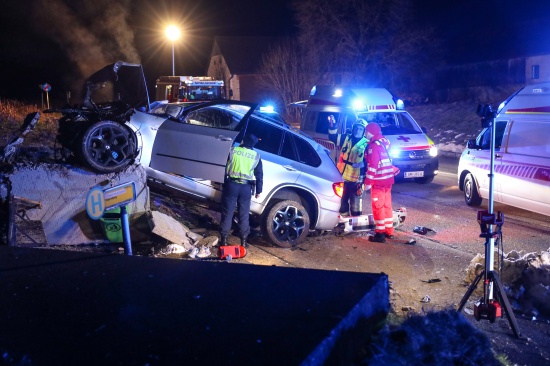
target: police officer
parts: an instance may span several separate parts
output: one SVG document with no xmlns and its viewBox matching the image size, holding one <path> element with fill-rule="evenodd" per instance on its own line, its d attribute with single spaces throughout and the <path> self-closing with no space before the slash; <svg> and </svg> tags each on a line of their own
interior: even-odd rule
<svg viewBox="0 0 550 366">
<path fill-rule="evenodd" d="M 239 226 L 242 246 L 248 248 L 247 238 L 250 232 L 249 219 L 249 215 L 252 193 L 255 186 L 255 197 L 258 198 L 262 191 L 263 183 L 263 174 L 262 163 L 259 153 L 253 149 L 259 139 L 253 134 L 246 134 L 240 146 L 236 147 L 231 150 L 226 169 L 226 174 L 222 194 L 221 229 L 221 241 L 220 245 L 227 245 L 227 239 L 231 226 L 236 203 L 238 208 Z"/>
<path fill-rule="evenodd" d="M 346 216 L 350 214 L 353 216 L 358 216 L 362 214 L 362 205 L 363 181 L 365 169 L 364 160 L 364 154 L 368 141 L 364 135 L 366 123 L 363 119 L 358 119 L 352 126 L 351 133 L 345 134 L 337 134 L 337 127 L 333 115 L 328 116 L 329 126 L 328 134 L 329 138 L 341 151 L 337 165 L 338 169 L 342 175 L 344 182 L 344 186 L 340 210 L 340 214 Z"/>
<path fill-rule="evenodd" d="M 366 136 L 370 140 L 365 155 L 367 166 L 366 176 L 364 182 L 365 186 L 365 190 L 371 190 L 371 199 L 372 211 L 375 224 L 375 235 L 369 237 L 369 241 L 385 243 L 387 238 L 394 238 L 392 201 L 391 192 L 394 181 L 394 173 L 393 166 L 388 151 L 390 148 L 390 143 L 388 139 L 382 135 L 381 129 L 379 125 L 375 123 L 368 123 L 366 130 Z"/>
</svg>

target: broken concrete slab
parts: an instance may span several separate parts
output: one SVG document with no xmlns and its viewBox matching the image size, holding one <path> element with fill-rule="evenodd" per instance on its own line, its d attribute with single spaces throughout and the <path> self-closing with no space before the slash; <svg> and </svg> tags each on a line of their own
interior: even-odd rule
<svg viewBox="0 0 550 366">
<path fill-rule="evenodd" d="M 99 221 L 93 220 L 87 214 L 85 205 L 88 192 L 93 188 L 98 187 L 106 189 L 130 182 L 135 182 L 136 197 L 135 201 L 127 205 L 127 209 L 130 219 L 130 225 L 146 212 L 150 211 L 149 204 L 149 192 L 146 182 L 146 176 L 144 168 L 139 165 L 133 165 L 120 172 L 112 174 L 98 174 L 79 168 L 68 165 L 52 164 L 38 164 L 30 166 L 14 166 L 13 170 L 4 176 L 0 188 L 0 198 L 5 201 L 10 195 L 40 202 L 42 208 L 30 209 L 26 213 L 30 220 L 42 222 L 48 245 L 85 244 L 107 242 Z"/>
<path fill-rule="evenodd" d="M 151 221 L 152 229 L 151 228 L 152 233 L 166 239 L 172 243 L 181 245 L 188 251 L 195 247 L 194 246 L 187 234 L 190 230 L 185 226 L 173 218 L 165 214 L 158 211 L 152 211 L 152 217 Z"/>
</svg>

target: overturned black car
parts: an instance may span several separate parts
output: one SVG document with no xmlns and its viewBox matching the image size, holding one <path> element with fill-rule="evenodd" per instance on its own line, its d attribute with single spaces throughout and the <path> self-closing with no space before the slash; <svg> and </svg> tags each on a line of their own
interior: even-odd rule
<svg viewBox="0 0 550 366">
<path fill-rule="evenodd" d="M 142 65 L 123 62 L 118 62 L 107 66 L 92 75 L 86 82 L 85 94 L 82 105 L 78 106 L 46 110 L 45 113 L 58 112 L 64 114 L 59 123 L 57 140 L 64 147 L 94 170 L 103 173 L 109 173 L 118 171 L 134 161 L 138 153 L 136 135 L 125 123 L 129 121 L 131 116 L 136 109 L 148 110 L 150 108 L 147 88 L 143 71 Z"/>
</svg>

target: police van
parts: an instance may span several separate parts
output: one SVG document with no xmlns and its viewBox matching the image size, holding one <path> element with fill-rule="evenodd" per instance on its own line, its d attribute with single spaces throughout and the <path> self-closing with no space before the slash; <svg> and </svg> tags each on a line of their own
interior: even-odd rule
<svg viewBox="0 0 550 366">
<path fill-rule="evenodd" d="M 496 111 L 495 126 L 493 199 L 498 202 L 550 216 L 550 82 L 525 86 L 503 102 Z M 469 140 L 460 158 L 458 169 L 458 186 L 464 193 L 465 203 L 471 206 L 479 206 L 484 198 L 489 199 L 489 179 L 491 151 L 491 126 L 486 126 L 475 140 Z"/>
<path fill-rule="evenodd" d="M 312 88 L 308 100 L 291 104 L 302 109 L 301 130 L 315 138 L 318 142 L 330 150 L 333 158 L 337 160 L 339 153 L 334 144 L 328 138 L 328 117 L 333 114 L 338 126 L 338 133 L 348 133 L 356 119 L 361 118 L 369 123 L 374 122 L 380 125 L 384 136 L 390 140 L 392 161 L 393 165 L 401 169 L 397 179 L 412 180 L 419 183 L 430 183 L 438 173 L 438 158 L 437 149 L 433 141 L 427 136 L 425 128 L 421 128 L 411 115 L 404 108 L 404 104 L 401 100 L 396 98 L 387 90 L 383 88 L 376 88 L 344 87 L 324 85 L 317 85 Z"/>
</svg>

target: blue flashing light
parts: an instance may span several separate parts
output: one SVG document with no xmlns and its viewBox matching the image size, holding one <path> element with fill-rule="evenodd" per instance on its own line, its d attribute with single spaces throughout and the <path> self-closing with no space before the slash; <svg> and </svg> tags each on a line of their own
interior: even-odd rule
<svg viewBox="0 0 550 366">
<path fill-rule="evenodd" d="M 340 88 L 334 90 L 333 98 L 334 97 L 342 97 L 343 94 L 342 89 L 338 89 Z"/>
<path fill-rule="evenodd" d="M 275 111 L 273 106 L 269 105 L 267 106 L 261 106 L 260 108 L 260 112 L 265 113 L 274 113 Z"/>
<path fill-rule="evenodd" d="M 367 109 L 366 104 L 362 101 L 364 100 L 359 99 L 355 99 L 353 102 L 352 106 L 355 111 L 364 111 Z"/>
<path fill-rule="evenodd" d="M 396 109 L 399 110 L 404 110 L 405 108 L 403 100 L 399 99 L 397 99 L 396 104 Z"/>
</svg>

